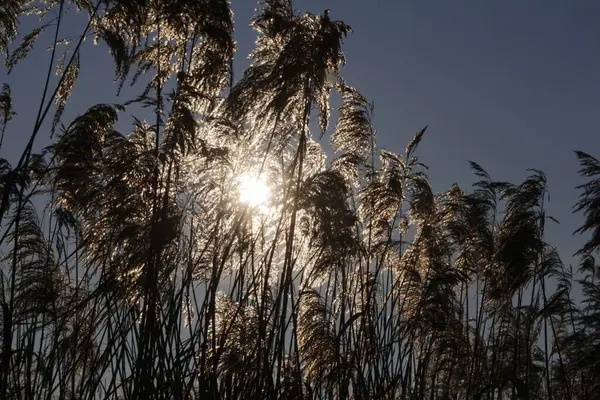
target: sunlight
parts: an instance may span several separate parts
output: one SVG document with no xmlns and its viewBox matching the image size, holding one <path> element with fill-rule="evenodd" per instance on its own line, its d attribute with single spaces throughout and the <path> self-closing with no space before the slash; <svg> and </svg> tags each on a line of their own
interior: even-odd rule
<svg viewBox="0 0 600 400">
<path fill-rule="evenodd" d="M 244 173 L 238 177 L 239 187 L 239 198 L 241 202 L 253 207 L 261 207 L 267 202 L 270 196 L 270 190 L 267 184 L 264 176 L 257 177 L 256 175 L 249 173 Z"/>
</svg>

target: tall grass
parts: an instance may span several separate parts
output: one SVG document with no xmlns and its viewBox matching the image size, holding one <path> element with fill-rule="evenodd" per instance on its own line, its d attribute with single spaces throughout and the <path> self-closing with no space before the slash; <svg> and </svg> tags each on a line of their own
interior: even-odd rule
<svg viewBox="0 0 600 400">
<path fill-rule="evenodd" d="M 599 161 L 584 153 L 577 153 L 586 182 L 576 209 L 587 217 L 581 232 L 592 231 L 592 238 L 582 249 L 581 279 L 577 280 L 545 238 L 547 181 L 539 170 L 519 184 L 496 181 L 479 165 L 471 162 L 476 181 L 469 190 L 456 185 L 441 193 L 432 192 L 425 165 L 415 155 L 426 130 L 419 131 L 401 154 L 376 147 L 372 104 L 339 76 L 345 59 L 340 46 L 351 28 L 325 14 L 296 13 L 288 0 L 264 0 L 252 22 L 258 36 L 250 68 L 234 83 L 231 68 L 234 52 L 233 17 L 226 0 L 78 0 L 50 0 L 43 2 L 10 1 L 0 4 L 0 51 L 11 48 L 22 7 L 38 7 L 42 29 L 53 30 L 54 43 L 39 112 L 23 154 L 15 168 L 0 160 L 1 185 L 2 347 L 0 358 L 0 398 L 7 399 L 201 399 L 592 399 L 597 394 L 600 315 L 598 269 L 591 254 L 598 248 Z M 80 54 L 88 36 L 94 36 L 110 49 L 116 65 L 117 89 L 129 81 L 141 90 L 137 100 L 123 105 L 97 104 L 63 127 L 62 113 L 78 76 Z M 89 20 L 79 38 L 57 59 L 61 26 L 74 7 Z M 271 194 L 262 204 L 251 204 L 240 200 L 240 175 L 268 182 Z M 134 102 L 150 108 L 149 121 L 135 119 L 129 132 L 118 132 L 117 121 Z M 14 69 L 43 30 L 36 30 L 6 56 L 7 66 Z M 0 129 L 10 133 L 13 113 L 8 85 L 0 96 Z M 52 144 L 34 153 L 38 132 L 58 129 Z M 337 121 L 330 123 L 330 92 L 341 94 Z M 583 287 L 584 303 L 576 305 L 570 294 L 574 283 Z M 332 155 L 322 149 L 323 134 L 332 142 Z M 57 86 L 49 77 L 59 63 Z"/>
</svg>

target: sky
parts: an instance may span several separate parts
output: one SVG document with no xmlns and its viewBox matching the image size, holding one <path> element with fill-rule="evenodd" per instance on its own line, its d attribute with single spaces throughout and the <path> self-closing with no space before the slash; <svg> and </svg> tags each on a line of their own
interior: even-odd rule
<svg viewBox="0 0 600 400">
<path fill-rule="evenodd" d="M 529 167 L 543 170 L 548 176 L 550 196 L 547 213 L 560 220 L 560 225 L 548 224 L 548 241 L 557 245 L 565 263 L 575 262 L 571 257 L 584 240 L 571 234 L 581 223 L 581 217 L 572 215 L 571 210 L 577 199 L 576 185 L 583 181 L 577 175 L 578 165 L 573 150 L 582 150 L 600 157 L 600 5 L 597 0 L 452 0 L 295 0 L 295 9 L 320 13 L 331 8 L 331 18 L 345 21 L 354 29 L 343 45 L 348 62 L 342 71 L 343 78 L 375 103 L 375 122 L 379 146 L 401 153 L 414 134 L 425 126 L 429 127 L 417 154 L 428 167 L 434 190 L 441 191 L 455 183 L 468 188 L 476 179 L 469 169 L 467 159 L 480 163 L 495 179 L 518 182 L 527 176 Z M 42 40 L 10 76 L 0 69 L 0 82 L 8 82 L 12 86 L 17 117 L 7 132 L 0 156 L 15 162 L 23 149 L 35 118 L 49 53 Z M 114 71 L 105 47 L 87 48 L 82 57 L 82 73 L 65 116 L 65 123 L 93 104 L 114 101 L 115 87 L 108 84 Z M 252 0 L 231 0 L 235 15 L 238 52 L 235 63 L 236 75 L 240 77 L 256 37 L 248 25 L 257 3 Z M 36 149 L 50 142 L 47 130 L 41 134 Z M 81 27 L 74 25 L 65 28 L 77 32 Z M 25 20 L 22 32 L 30 25 Z"/>
</svg>

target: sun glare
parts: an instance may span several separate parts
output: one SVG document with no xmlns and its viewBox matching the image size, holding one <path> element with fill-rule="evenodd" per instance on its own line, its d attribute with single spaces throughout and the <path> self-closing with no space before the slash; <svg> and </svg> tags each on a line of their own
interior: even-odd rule
<svg viewBox="0 0 600 400">
<path fill-rule="evenodd" d="M 238 178 L 239 184 L 239 196 L 240 201 L 253 207 L 260 207 L 265 205 L 269 198 L 270 194 L 270 190 L 267 184 L 264 176 L 258 177 L 252 174 L 244 173 Z"/>
</svg>

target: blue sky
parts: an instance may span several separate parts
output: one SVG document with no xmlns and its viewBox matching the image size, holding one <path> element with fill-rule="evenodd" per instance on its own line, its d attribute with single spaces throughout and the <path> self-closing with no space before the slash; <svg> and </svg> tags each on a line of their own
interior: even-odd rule
<svg viewBox="0 0 600 400">
<path fill-rule="evenodd" d="M 434 188 L 441 191 L 455 182 L 467 187 L 475 180 L 468 167 L 467 160 L 477 161 L 496 178 L 515 182 L 525 177 L 529 168 L 537 168 L 547 172 L 551 194 L 549 213 L 561 221 L 561 225 L 548 227 L 549 240 L 558 246 L 566 263 L 583 240 L 570 235 L 582 221 L 570 214 L 577 195 L 574 186 L 581 182 L 577 174 L 578 165 L 572 150 L 579 149 L 600 156 L 600 2 L 593 0 L 488 0 L 411 0 L 295 0 L 295 8 L 320 13 L 329 7 L 332 18 L 344 20 L 355 30 L 347 39 L 344 47 L 348 62 L 342 73 L 347 82 L 361 90 L 376 106 L 375 119 L 379 145 L 390 150 L 402 151 L 415 132 L 429 124 L 429 128 L 418 154 L 429 167 Z M 49 54 L 41 41 L 33 53 L 9 77 L 0 69 L 0 82 L 9 82 L 13 88 L 18 116 L 7 134 L 0 155 L 12 161 L 18 157 L 30 132 Z M 109 85 L 114 70 L 104 47 L 87 48 L 82 55 L 81 79 L 65 114 L 65 123 L 95 103 L 114 101 L 115 88 Z M 238 52 L 235 65 L 238 76 L 247 62 L 246 57 L 256 37 L 247 24 L 256 5 L 253 0 L 232 0 L 235 15 Z M 39 145 L 49 144 L 48 134 L 41 132 Z M 74 33 L 77 26 L 68 26 Z"/>
</svg>

